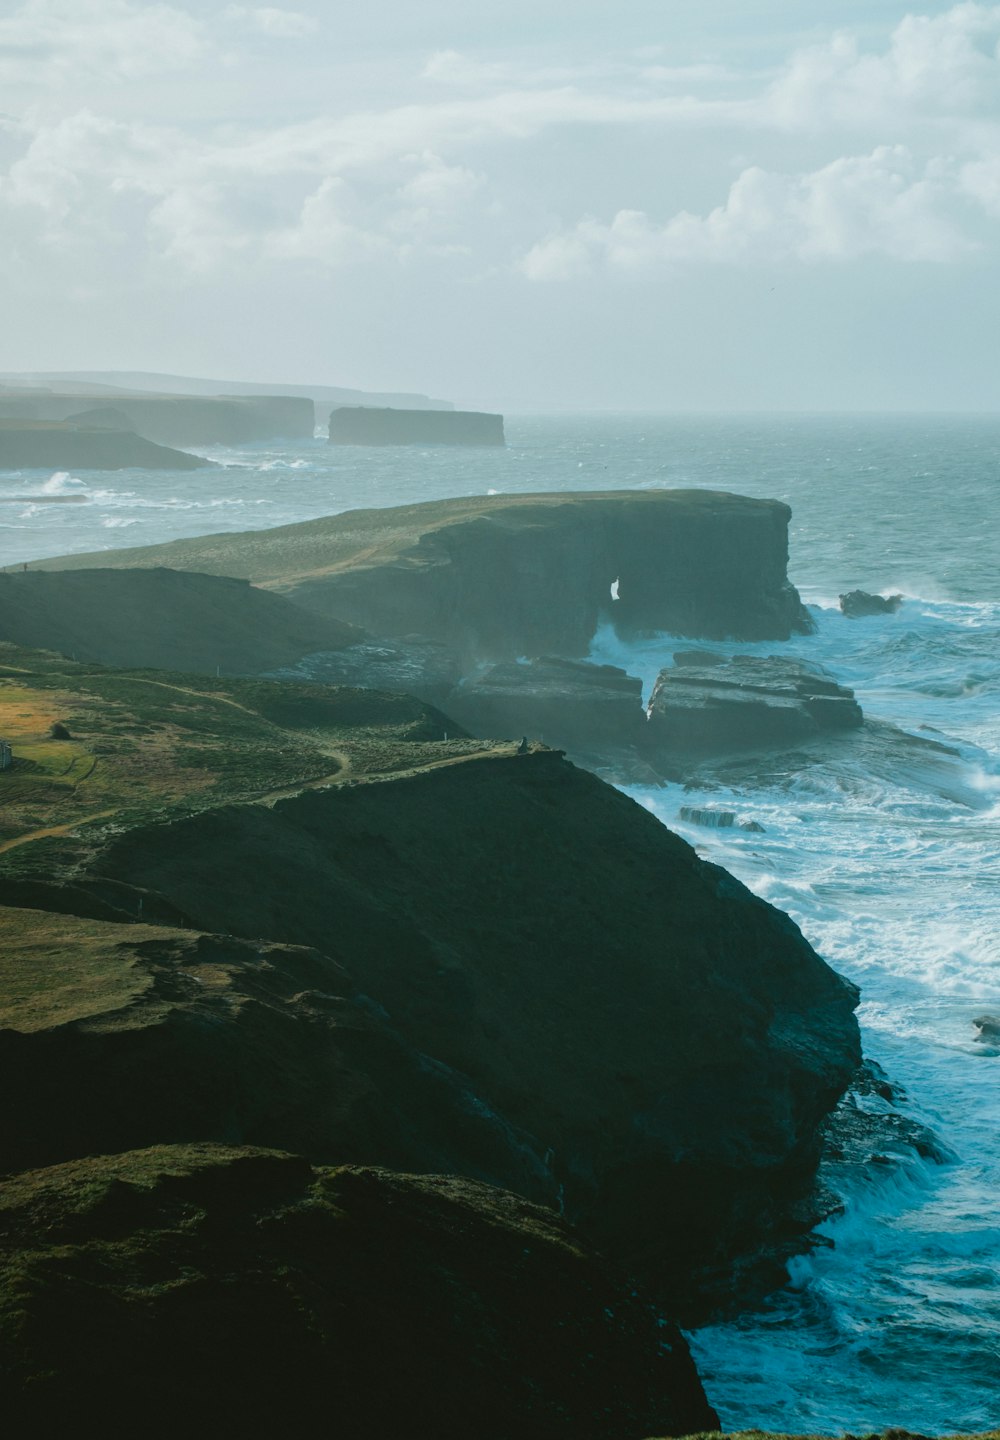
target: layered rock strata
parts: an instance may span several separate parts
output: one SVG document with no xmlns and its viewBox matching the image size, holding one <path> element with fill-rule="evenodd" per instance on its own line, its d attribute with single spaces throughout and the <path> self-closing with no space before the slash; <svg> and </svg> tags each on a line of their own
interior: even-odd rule
<svg viewBox="0 0 1000 1440">
<path fill-rule="evenodd" d="M 821 735 L 858 729 L 863 721 L 863 714 L 851 690 L 840 685 L 817 666 L 780 657 L 737 656 L 726 660 L 696 656 L 693 664 L 681 653 L 674 667 L 660 671 L 647 710 L 649 724 L 645 739 L 646 747 L 671 756 L 714 753 L 795 744 Z"/>
<path fill-rule="evenodd" d="M 461 683 L 442 703 L 472 734 L 501 737 L 524 735 L 579 753 L 607 754 L 637 744 L 643 736 L 642 682 L 619 668 L 547 657 L 534 661 L 493 666 Z"/>
</svg>

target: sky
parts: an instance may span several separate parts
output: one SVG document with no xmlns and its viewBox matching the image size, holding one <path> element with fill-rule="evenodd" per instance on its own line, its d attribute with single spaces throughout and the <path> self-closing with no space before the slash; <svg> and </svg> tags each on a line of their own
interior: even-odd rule
<svg viewBox="0 0 1000 1440">
<path fill-rule="evenodd" d="M 572 410 L 998 410 L 1000 405 L 1000 4 L 896 4 L 886 0 L 617 0 L 379 0 L 263 6 L 216 0 L 0 0 L 0 370 L 150 370 L 229 379 L 422 391 L 484 408 Z"/>
</svg>

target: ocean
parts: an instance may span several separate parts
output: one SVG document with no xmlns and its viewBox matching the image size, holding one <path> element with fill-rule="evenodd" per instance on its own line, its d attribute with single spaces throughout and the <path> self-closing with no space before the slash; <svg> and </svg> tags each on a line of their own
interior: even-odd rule
<svg viewBox="0 0 1000 1440">
<path fill-rule="evenodd" d="M 0 475 L 0 564 L 19 565 L 47 556 L 290 523 L 348 509 L 472 494 L 697 486 L 783 499 L 792 506 L 789 572 L 816 620 L 816 633 L 779 644 L 713 646 L 723 653 L 789 654 L 818 661 L 855 690 L 866 714 L 948 747 L 928 754 L 920 747 L 832 747 L 820 762 L 803 767 L 783 755 L 693 801 L 758 821 L 763 831 L 685 827 L 678 812 L 692 798 L 675 786 L 631 789 L 633 797 L 764 898 L 791 914 L 818 952 L 860 987 L 864 1048 L 906 1092 L 905 1111 L 932 1129 L 949 1156 L 943 1164 L 898 1146 L 843 1188 L 843 1212 L 822 1227 L 828 1244 L 793 1262 L 788 1285 L 751 1313 L 693 1334 L 694 1355 L 725 1428 L 863 1432 L 891 1425 L 937 1434 L 1000 1425 L 1000 1046 L 979 1041 L 973 1020 L 1000 1005 L 1000 416 L 587 416 L 507 417 L 507 450 L 330 449 L 323 441 L 203 451 L 226 468 L 196 471 Z M 593 658 L 622 665 L 650 685 L 679 642 L 661 635 L 627 647 L 606 631 L 594 637 Z M 837 594 L 855 588 L 905 595 L 897 613 L 852 621 L 839 614 Z"/>
</svg>

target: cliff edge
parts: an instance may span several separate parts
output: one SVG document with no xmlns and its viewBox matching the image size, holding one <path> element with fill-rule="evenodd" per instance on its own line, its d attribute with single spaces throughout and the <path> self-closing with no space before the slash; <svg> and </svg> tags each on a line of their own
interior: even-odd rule
<svg viewBox="0 0 1000 1440">
<path fill-rule="evenodd" d="M 313 686 L 75 667 L 11 649 L 6 678 L 0 674 L 0 722 L 39 727 L 14 739 L 14 768 L 0 774 L 6 801 L 0 838 L 0 902 L 116 923 L 168 924 L 261 947 L 255 981 L 253 952 L 215 959 L 214 1055 L 233 1072 L 201 1093 L 185 1055 L 203 1033 L 178 982 L 189 962 L 154 947 L 168 973 L 155 980 L 156 1003 L 128 999 L 128 1020 L 5 1037 L 3 1062 L 39 1077 L 30 1092 L 52 1095 L 52 1116 L 23 1105 L 10 1112 L 4 1149 L 29 1165 L 72 1157 L 30 1148 L 62 1127 L 52 1075 L 73 1075 L 73 1145 L 119 1148 L 103 1122 L 114 1053 L 126 1064 L 110 1094 L 140 1094 L 158 1071 L 191 1074 L 183 1126 L 153 1100 L 138 1107 L 118 1146 L 232 1138 L 297 1149 L 324 1163 L 389 1159 L 362 1147 L 366 1127 L 321 1124 L 318 1093 L 331 1117 L 355 1084 L 305 1060 L 324 1024 L 305 991 L 367 1009 L 403 1048 L 455 1083 L 502 1141 L 485 1173 L 481 1124 L 450 1128 L 449 1166 L 562 1205 L 603 1248 L 671 1276 L 677 1294 L 696 1294 L 740 1257 L 801 1244 L 810 1220 L 791 1214 L 814 1163 L 820 1126 L 859 1063 L 854 991 L 813 952 L 793 923 L 697 854 L 634 802 L 552 751 L 466 739 L 434 709 L 405 697 Z M 385 1132 L 413 1080 L 397 1065 L 398 1084 L 382 1079 L 369 1099 L 369 1135 Z M 276 1082 L 252 1105 L 253 1070 L 292 1045 L 301 1028 L 291 1088 Z M 441 1168 L 440 1143 L 412 1143 L 407 1168 Z M 307 946 L 324 964 L 275 958 L 267 946 Z M 24 971 L 8 936 L 10 976 Z M 243 1095 L 234 1109 L 214 1097 Z M 61 737 L 43 737 L 57 716 Z"/>
<path fill-rule="evenodd" d="M 703 638 L 780 639 L 810 627 L 809 617 L 787 575 L 788 506 L 714 491 L 675 490 L 509 495 L 465 498 L 344 514 L 265 531 L 209 536 L 162 545 L 37 562 L 40 569 L 165 566 L 250 579 L 310 610 L 385 635 L 421 634 L 454 647 L 466 664 L 536 655 L 585 656 L 598 624 L 608 622 L 624 635 L 659 630 Z"/>
</svg>

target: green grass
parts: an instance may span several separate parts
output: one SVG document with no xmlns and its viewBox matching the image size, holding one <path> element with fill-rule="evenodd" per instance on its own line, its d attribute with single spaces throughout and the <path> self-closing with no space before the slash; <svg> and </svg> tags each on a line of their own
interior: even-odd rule
<svg viewBox="0 0 1000 1440">
<path fill-rule="evenodd" d="M 221 679 L 162 671 L 122 671 L 0 644 L 0 735 L 10 739 L 16 765 L 0 774 L 0 872 L 23 876 L 59 868 L 68 874 L 112 826 L 128 828 L 224 804 L 276 798 L 312 784 L 398 773 L 490 748 L 455 731 L 453 724 L 411 696 L 280 681 Z M 48 731 L 57 720 L 67 727 L 72 740 L 53 740 Z"/>
</svg>

